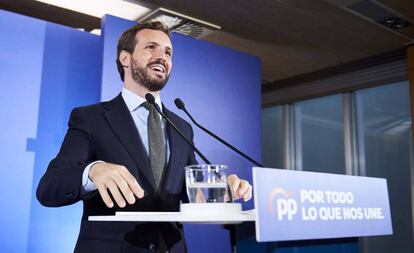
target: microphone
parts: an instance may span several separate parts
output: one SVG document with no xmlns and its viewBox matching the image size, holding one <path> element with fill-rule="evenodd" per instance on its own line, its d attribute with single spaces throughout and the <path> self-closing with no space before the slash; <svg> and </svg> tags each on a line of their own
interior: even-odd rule
<svg viewBox="0 0 414 253">
<path fill-rule="evenodd" d="M 184 111 L 194 124 L 204 131 L 205 132 L 213 137 L 234 151 L 238 154 L 257 166 L 261 167 L 265 167 L 264 166 L 247 155 L 232 145 L 221 138 L 204 127 L 195 121 L 191 114 L 186 110 L 184 102 L 179 98 L 175 98 L 174 102 L 177 108 Z"/>
<path fill-rule="evenodd" d="M 150 93 L 145 94 L 145 98 L 147 102 L 154 106 L 158 113 L 167 121 L 169 125 L 173 127 L 186 142 L 189 146 L 193 148 L 194 150 L 206 164 L 211 164 L 211 163 L 195 146 L 178 128 L 160 109 L 157 105 L 156 105 L 154 96 Z M 232 192 L 228 184 L 227 185 L 227 189 L 229 198 L 229 202 L 233 202 L 233 199 Z M 221 177 L 220 173 L 218 172 L 213 172 L 217 174 L 217 176 Z"/>
</svg>

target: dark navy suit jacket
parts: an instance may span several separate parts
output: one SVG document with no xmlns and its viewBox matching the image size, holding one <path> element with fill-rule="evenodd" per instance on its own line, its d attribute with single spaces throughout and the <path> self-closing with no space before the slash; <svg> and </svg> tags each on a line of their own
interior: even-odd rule
<svg viewBox="0 0 414 253">
<path fill-rule="evenodd" d="M 114 215 L 116 211 L 178 211 L 180 200 L 186 201 L 184 174 L 184 167 L 196 163 L 193 150 L 173 128 L 167 127 L 170 155 L 161 190 L 157 192 L 147 153 L 128 109 L 121 95 L 119 95 L 111 101 L 74 109 L 71 114 L 67 133 L 57 157 L 51 161 L 37 188 L 37 197 L 41 204 L 54 207 L 72 204 L 82 200 L 84 205 L 79 237 L 76 245 L 75 252 L 101 253 L 106 252 L 153 252 L 157 247 L 161 233 L 171 253 L 186 252 L 186 248 L 181 225 L 176 223 L 149 223 L 88 221 L 88 216 L 95 215 Z M 86 193 L 82 190 L 82 174 L 87 164 L 99 160 L 125 166 L 137 180 L 145 193 L 143 199 L 137 199 L 135 204 L 120 208 L 115 204 L 115 208 L 107 208 L 97 191 Z M 164 112 L 191 141 L 193 137 L 193 132 L 191 127 L 187 122 L 168 110 L 164 107 Z"/>
</svg>

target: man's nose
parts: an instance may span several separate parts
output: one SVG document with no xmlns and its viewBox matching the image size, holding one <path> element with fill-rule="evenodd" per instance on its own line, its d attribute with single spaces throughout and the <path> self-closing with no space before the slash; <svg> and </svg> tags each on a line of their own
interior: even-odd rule
<svg viewBox="0 0 414 253">
<path fill-rule="evenodd" d="M 168 56 L 166 52 L 163 51 L 165 50 L 156 50 L 154 57 L 158 60 L 159 58 L 159 60 L 163 60 L 164 62 L 166 61 Z"/>
</svg>

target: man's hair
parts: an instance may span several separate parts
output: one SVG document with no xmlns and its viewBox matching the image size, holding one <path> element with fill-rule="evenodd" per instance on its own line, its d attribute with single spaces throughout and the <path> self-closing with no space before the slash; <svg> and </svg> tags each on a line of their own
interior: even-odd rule
<svg viewBox="0 0 414 253">
<path fill-rule="evenodd" d="M 137 43 L 136 36 L 137 32 L 141 30 L 146 29 L 162 31 L 170 37 L 170 30 L 162 23 L 158 21 L 154 21 L 152 22 L 148 22 L 135 25 L 129 29 L 123 32 L 121 36 L 118 41 L 117 52 L 117 57 L 116 61 L 119 74 L 122 81 L 124 81 L 124 70 L 119 58 L 121 51 L 124 50 L 129 53 L 132 54 Z"/>
</svg>

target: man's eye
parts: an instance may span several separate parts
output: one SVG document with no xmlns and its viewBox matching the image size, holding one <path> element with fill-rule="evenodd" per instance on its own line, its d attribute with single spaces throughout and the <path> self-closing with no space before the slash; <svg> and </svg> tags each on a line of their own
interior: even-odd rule
<svg viewBox="0 0 414 253">
<path fill-rule="evenodd" d="M 149 45 L 145 48 L 150 49 L 151 49 L 151 50 L 155 48 L 155 46 L 153 45 Z"/>
<path fill-rule="evenodd" d="M 172 56 L 172 53 L 170 51 L 166 51 L 166 55 L 171 56 Z"/>
</svg>

